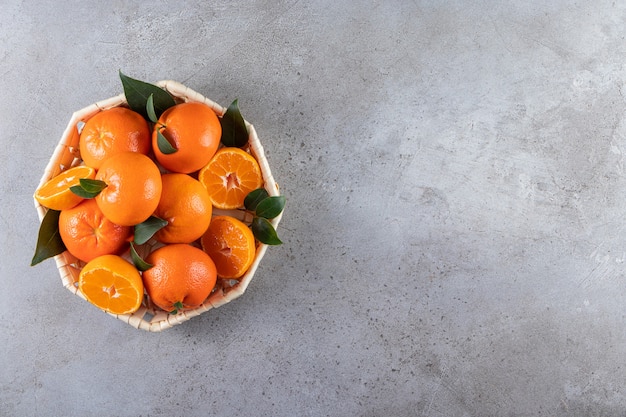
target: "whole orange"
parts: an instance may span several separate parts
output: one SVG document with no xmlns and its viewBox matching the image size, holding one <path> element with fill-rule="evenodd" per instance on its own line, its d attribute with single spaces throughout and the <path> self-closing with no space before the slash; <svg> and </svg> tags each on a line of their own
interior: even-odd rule
<svg viewBox="0 0 626 417">
<path fill-rule="evenodd" d="M 156 249 L 145 259 L 152 267 L 144 271 L 142 275 L 145 288 L 150 298 L 155 305 L 168 312 L 174 312 L 179 310 L 198 307 L 206 300 L 215 286 L 217 278 L 215 265 L 210 256 L 198 248 L 187 244 L 171 244 Z"/>
<path fill-rule="evenodd" d="M 70 209 L 62 210 L 59 216 L 59 233 L 68 251 L 74 256 L 82 261 L 87 262 L 102 255 L 119 253 L 126 249 L 133 228 L 114 224 L 105 217 L 94 199 L 87 199 Z"/>
<path fill-rule="evenodd" d="M 178 104 L 169 108 L 161 115 L 152 132 L 152 146 L 157 160 L 163 167 L 172 172 L 187 173 L 195 172 L 207 164 L 218 148 L 220 143 L 222 131 L 219 119 L 213 109 L 204 103 L 194 102 L 187 102 Z M 158 147 L 158 135 L 159 131 L 176 150 L 172 153 L 163 153 Z"/>
<path fill-rule="evenodd" d="M 199 181 L 186 174 L 176 173 L 162 174 L 162 195 L 154 215 L 168 222 L 166 226 L 158 231 L 155 235 L 156 239 L 164 243 L 190 243 L 200 238 L 207 229 L 211 221 L 212 209 L 212 204 L 207 191 Z"/>
<path fill-rule="evenodd" d="M 106 159 L 97 173 L 95 179 L 103 181 L 107 186 L 96 197 L 96 202 L 106 217 L 114 223 L 124 226 L 131 226 L 141 223 L 151 216 L 159 203 L 162 189 L 161 174 L 158 167 L 150 158 L 145 155 L 133 152 L 124 152 L 112 156 Z"/>
<path fill-rule="evenodd" d="M 124 107 L 115 107 L 97 113 L 86 122 L 80 134 L 79 146 L 81 157 L 87 166 L 99 169 L 103 161 L 109 157 L 118 153 L 128 151 L 146 154 L 151 150 L 150 128 L 146 120 L 138 113 Z"/>
</svg>

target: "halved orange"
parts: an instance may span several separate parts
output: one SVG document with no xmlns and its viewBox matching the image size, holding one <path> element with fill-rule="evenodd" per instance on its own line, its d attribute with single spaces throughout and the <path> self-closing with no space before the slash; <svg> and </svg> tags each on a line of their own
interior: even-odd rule
<svg viewBox="0 0 626 417">
<path fill-rule="evenodd" d="M 237 279 L 244 275 L 254 261 L 256 250 L 255 239 L 251 230 L 246 224 L 231 216 L 222 215 L 213 217 L 208 229 L 201 238 L 201 244 L 203 249 L 214 261 L 217 271 L 218 277 L 225 279 Z"/>
<path fill-rule="evenodd" d="M 206 166 L 201 169 L 198 175 L 198 179 L 206 188 L 214 206 L 221 209 L 235 209 L 243 206 L 244 199 L 248 193 L 262 186 L 263 182 L 261 170 L 258 163 L 254 157 L 240 148 L 230 147 L 220 148 Z"/>
<path fill-rule="evenodd" d="M 79 275 L 79 289 L 89 302 L 105 311 L 114 314 L 131 314 L 138 310 L 143 300 L 144 288 L 141 277 L 137 269 L 129 262 L 117 255 L 103 255 L 92 260 L 84 266 Z"/>
<path fill-rule="evenodd" d="M 55 210 L 64 210 L 74 207 L 80 203 L 83 199 L 70 191 L 70 187 L 74 186 L 79 184 L 80 179 L 94 179 L 96 172 L 94 168 L 84 165 L 80 165 L 68 169 L 62 172 L 48 181 L 43 185 L 37 189 L 34 195 L 35 199 L 43 206 Z"/>
</svg>

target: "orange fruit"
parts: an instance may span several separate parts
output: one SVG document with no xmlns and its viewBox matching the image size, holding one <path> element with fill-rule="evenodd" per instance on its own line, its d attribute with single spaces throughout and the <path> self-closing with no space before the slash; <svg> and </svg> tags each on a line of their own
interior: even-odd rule
<svg viewBox="0 0 626 417">
<path fill-rule="evenodd" d="M 112 156 L 105 160 L 96 175 L 95 179 L 103 181 L 108 185 L 95 198 L 99 207 L 107 218 L 114 223 L 124 226 L 131 226 L 141 223 L 151 216 L 159 203 L 162 189 L 161 174 L 158 167 L 150 158 L 145 155 L 133 152 L 124 152 Z"/>
<path fill-rule="evenodd" d="M 128 151 L 147 154 L 151 148 L 150 128 L 146 120 L 138 113 L 124 107 L 116 107 L 98 112 L 86 122 L 80 134 L 79 146 L 81 157 L 86 165 L 99 169 L 104 160 L 115 154 Z"/>
<path fill-rule="evenodd" d="M 92 260 L 84 266 L 79 275 L 79 289 L 89 302 L 106 311 L 113 314 L 131 314 L 138 310 L 142 303 L 144 292 L 143 282 L 138 271 L 131 263 L 116 255 L 103 255 Z"/>
<path fill-rule="evenodd" d="M 211 258 L 199 248 L 186 244 L 171 244 L 158 248 L 147 256 L 146 261 L 153 266 L 143 272 L 143 280 L 146 291 L 155 305 L 168 312 L 174 312 L 178 310 L 197 307 L 201 305 L 210 294 L 215 286 L 217 279 L 215 265 Z"/>
<path fill-rule="evenodd" d="M 64 210 L 74 207 L 80 203 L 83 199 L 69 190 L 71 186 L 79 185 L 79 179 L 94 179 L 96 170 L 91 167 L 80 165 L 62 172 L 48 181 L 38 189 L 36 191 L 34 197 L 42 206 L 55 210 Z"/>
<path fill-rule="evenodd" d="M 254 157 L 241 149 L 233 147 L 224 147 L 219 149 L 207 165 L 200 170 L 198 178 L 207 190 L 214 206 L 221 209 L 235 209 L 243 206 L 244 199 L 249 192 L 262 186 L 263 182 L 262 174 L 258 163 Z"/>
<path fill-rule="evenodd" d="M 206 190 L 199 181 L 186 174 L 176 173 L 162 174 L 162 195 L 154 215 L 168 222 L 166 226 L 158 231 L 155 235 L 156 239 L 164 243 L 190 243 L 200 238 L 208 227 L 211 220 L 212 210 L 212 203 Z"/>
<path fill-rule="evenodd" d="M 229 279 L 238 279 L 248 270 L 254 260 L 256 251 L 255 239 L 251 230 L 247 225 L 234 217 L 222 215 L 214 217 L 211 222 L 208 229 L 201 239 L 201 244 L 203 249 L 213 260 L 217 270 L 217 274 L 220 278 Z"/>
<path fill-rule="evenodd" d="M 187 102 L 175 105 L 164 111 L 155 125 L 152 135 L 152 146 L 157 160 L 163 167 L 172 172 L 187 173 L 195 172 L 207 164 L 218 148 L 221 138 L 222 128 L 216 113 L 207 104 L 195 102 Z M 158 130 L 177 151 L 167 154 L 163 153 L 158 147 Z"/>
<path fill-rule="evenodd" d="M 125 250 L 132 232 L 132 228 L 115 224 L 108 220 L 99 208 L 95 200 L 87 199 L 72 208 L 64 210 L 59 214 L 59 233 L 63 242 L 70 254 L 83 261 L 88 262 L 99 256 L 107 254 L 116 254 Z"/>
</svg>

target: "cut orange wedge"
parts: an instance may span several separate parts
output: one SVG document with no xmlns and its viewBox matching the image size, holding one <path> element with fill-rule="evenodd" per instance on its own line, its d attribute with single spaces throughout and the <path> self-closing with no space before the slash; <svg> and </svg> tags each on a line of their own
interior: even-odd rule
<svg viewBox="0 0 626 417">
<path fill-rule="evenodd" d="M 117 255 L 103 255 L 92 260 L 84 266 L 79 275 L 79 289 L 89 302 L 107 312 L 114 314 L 131 314 L 138 310 L 143 300 L 144 290 L 142 279 L 137 269 L 129 262 Z"/>
<path fill-rule="evenodd" d="M 253 156 L 239 148 L 231 147 L 223 147 L 216 153 L 206 166 L 201 169 L 198 175 L 198 179 L 206 188 L 214 206 L 221 209 L 235 209 L 243 206 L 245 197 L 249 192 L 262 186 L 263 182 L 262 174 L 258 163 Z"/>
<path fill-rule="evenodd" d="M 203 249 L 211 258 L 214 262 L 216 267 L 218 277 L 225 279 L 237 279 L 244 275 L 254 261 L 256 250 L 255 239 L 253 233 L 247 225 L 234 217 L 221 215 L 213 217 L 208 229 L 201 238 L 201 244 Z"/>
<path fill-rule="evenodd" d="M 63 210 L 72 208 L 79 204 L 83 199 L 75 194 L 69 188 L 79 184 L 81 178 L 94 179 L 96 171 L 94 168 L 82 165 L 80 165 L 62 172 L 48 181 L 38 189 L 36 191 L 34 197 L 42 206 L 55 210 Z"/>
</svg>

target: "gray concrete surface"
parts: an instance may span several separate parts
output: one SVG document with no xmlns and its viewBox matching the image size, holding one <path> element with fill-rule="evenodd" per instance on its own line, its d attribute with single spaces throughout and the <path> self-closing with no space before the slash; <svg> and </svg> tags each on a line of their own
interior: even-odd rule
<svg viewBox="0 0 626 417">
<path fill-rule="evenodd" d="M 625 322 L 626 104 L 626 4 L 618 1 L 384 1 L 164 1 L 57 2 L 5 0 L 0 10 L 1 162 L 0 261 L 0 416 L 30 416 L 614 416 L 626 416 Z M 255 125 L 288 203 L 279 231 L 286 244 L 269 251 L 244 297 L 158 335 L 142 332 L 104 314 L 64 290 L 52 260 L 30 268 L 38 226 L 31 195 L 73 111 L 121 92 L 117 70 L 148 81 L 177 79 L 225 106 L 237 97 L 245 117 Z"/>
</svg>

